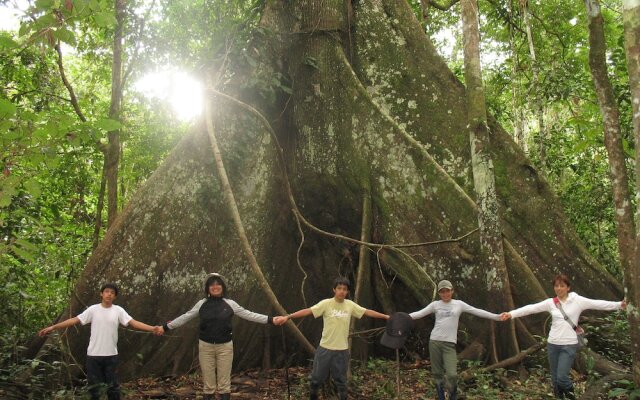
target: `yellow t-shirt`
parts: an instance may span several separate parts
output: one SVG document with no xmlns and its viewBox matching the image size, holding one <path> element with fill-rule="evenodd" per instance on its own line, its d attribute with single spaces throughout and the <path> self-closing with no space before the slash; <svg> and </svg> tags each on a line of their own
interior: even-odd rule
<svg viewBox="0 0 640 400">
<path fill-rule="evenodd" d="M 366 309 L 362 307 L 350 300 L 345 300 L 341 303 L 336 301 L 335 298 L 332 298 L 323 300 L 310 308 L 315 318 L 323 316 L 323 331 L 320 346 L 330 350 L 348 350 L 348 338 L 351 315 L 359 319 L 364 315 Z"/>
</svg>

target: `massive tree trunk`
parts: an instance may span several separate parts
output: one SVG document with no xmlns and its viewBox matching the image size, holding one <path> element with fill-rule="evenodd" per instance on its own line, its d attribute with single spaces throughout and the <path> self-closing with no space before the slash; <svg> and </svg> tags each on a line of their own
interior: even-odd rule
<svg viewBox="0 0 640 400">
<path fill-rule="evenodd" d="M 404 0 L 362 0 L 348 10 L 342 0 L 267 1 L 262 17 L 263 35 L 258 34 L 249 53 L 264 55 L 255 68 L 236 63 L 233 77 L 221 90 L 260 110 L 264 118 L 223 96 L 215 96 L 211 115 L 223 160 L 250 245 L 271 288 L 289 312 L 331 296 L 331 280 L 339 274 L 354 278 L 362 252 L 372 252 L 369 268 L 359 267 L 359 284 L 376 287 L 355 289 L 364 295 L 371 289 L 370 308 L 413 312 L 433 299 L 436 280 L 447 278 L 455 283 L 457 296 L 474 305 L 500 312 L 492 306 L 477 232 L 458 241 L 404 248 L 375 248 L 327 236 L 295 219 L 287 188 L 289 184 L 301 216 L 325 231 L 379 243 L 420 243 L 462 236 L 478 228 L 470 163 L 465 90 L 435 50 Z M 135 318 L 152 324 L 166 321 L 189 309 L 202 295 L 202 285 L 206 272 L 218 271 L 227 277 L 230 297 L 251 310 L 268 313 L 269 306 L 252 269 L 247 265 L 219 183 L 206 131 L 203 123 L 190 133 L 130 200 L 90 259 L 78 284 L 69 309 L 75 314 L 96 300 L 100 282 L 115 281 L 122 287 L 118 301 Z M 550 281 L 556 273 L 563 271 L 575 279 L 574 289 L 586 295 L 609 299 L 621 298 L 621 286 L 587 253 L 563 215 L 555 195 L 512 139 L 491 117 L 487 121 L 493 135 L 489 152 L 493 160 L 507 267 L 516 306 L 537 301 L 552 293 Z M 193 324 L 161 338 L 126 331 L 121 333 L 120 347 L 123 379 L 152 373 L 160 375 L 188 371 L 195 361 L 197 330 Z M 261 365 L 264 343 L 270 343 L 274 366 L 284 361 L 280 340 L 264 340 L 263 335 L 279 335 L 279 331 L 237 320 L 234 330 L 235 368 Z M 271 77 L 279 73 L 293 86 L 291 96 L 276 87 L 245 88 L 247 76 Z M 72 353 L 81 361 L 85 352 L 88 328 L 68 334 Z M 473 338 L 488 338 L 489 322 L 461 320 Z M 322 323 L 307 317 L 299 326 L 312 343 L 317 343 Z M 541 333 L 544 316 L 527 320 L 530 332 Z M 307 358 L 301 345 L 294 346 L 293 336 L 288 336 L 288 350 L 295 349 L 301 362 Z M 417 326 L 420 330 L 433 323 L 426 318 Z M 284 152 L 280 162 L 276 137 Z M 272 122 L 275 139 L 264 123 Z M 361 226 L 371 221 L 370 233 Z"/>
<path fill-rule="evenodd" d="M 640 2 L 636 0 L 623 0 L 623 12 L 625 43 L 625 48 L 632 102 L 633 115 L 632 120 L 634 132 L 636 157 L 635 169 L 636 173 L 635 198 L 640 200 L 640 149 L 640 101 Z M 636 230 L 635 257 L 634 262 L 626 273 L 625 291 L 630 305 L 628 315 L 631 328 L 631 342 L 634 346 L 633 359 L 633 373 L 635 386 L 640 388 L 640 252 L 640 202 L 637 202 L 635 222 Z"/>
<path fill-rule="evenodd" d="M 502 238 L 502 229 L 497 198 L 493 162 L 490 151 L 491 145 L 490 132 L 487 123 L 486 105 L 480 60 L 480 41 L 478 5 L 476 0 L 461 0 L 461 12 L 463 25 L 464 57 L 466 91 L 467 119 L 470 142 L 472 173 L 478 206 L 478 219 L 481 249 L 481 263 L 485 264 L 486 270 L 487 290 L 491 296 L 493 309 L 513 309 L 514 305 L 505 262 Z M 494 353 L 493 361 L 497 362 L 502 358 L 518 352 L 518 347 L 514 334 L 514 323 L 501 325 L 498 330 L 504 336 L 514 340 L 501 340 L 493 342 Z"/>
</svg>

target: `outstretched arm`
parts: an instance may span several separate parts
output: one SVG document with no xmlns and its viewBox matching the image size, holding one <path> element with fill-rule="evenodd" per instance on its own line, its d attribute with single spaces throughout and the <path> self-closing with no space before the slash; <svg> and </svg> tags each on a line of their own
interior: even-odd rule
<svg viewBox="0 0 640 400">
<path fill-rule="evenodd" d="M 295 312 L 291 314 L 282 317 L 281 320 L 284 319 L 284 322 L 281 323 L 286 323 L 289 319 L 293 319 L 302 318 L 307 316 L 312 315 L 312 311 L 310 308 L 306 308 Z"/>
<path fill-rule="evenodd" d="M 77 324 L 81 322 L 80 321 L 78 317 L 75 317 L 68 319 L 59 323 L 52 325 L 48 327 L 44 328 L 38 332 L 38 335 L 42 337 L 46 335 L 54 330 L 63 329 Z"/>
<path fill-rule="evenodd" d="M 373 310 L 367 309 L 364 314 L 364 315 L 369 317 L 381 319 L 385 319 L 386 320 L 390 318 L 390 316 L 386 314 L 383 314 Z"/>
<path fill-rule="evenodd" d="M 149 332 L 153 332 L 157 334 L 156 327 L 148 325 L 139 321 L 132 319 L 131 318 L 128 325 L 135 329 L 136 329 Z"/>
</svg>

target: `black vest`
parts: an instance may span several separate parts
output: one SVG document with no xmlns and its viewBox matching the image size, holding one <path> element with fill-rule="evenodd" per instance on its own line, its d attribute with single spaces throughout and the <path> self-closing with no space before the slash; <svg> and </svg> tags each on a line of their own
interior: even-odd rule
<svg viewBox="0 0 640 400">
<path fill-rule="evenodd" d="M 199 337 L 202 341 L 213 344 L 217 344 L 226 343 L 232 340 L 232 318 L 234 313 L 230 305 L 222 297 L 209 297 L 202 305 L 199 310 L 199 317 L 200 321 L 199 330 Z"/>
</svg>

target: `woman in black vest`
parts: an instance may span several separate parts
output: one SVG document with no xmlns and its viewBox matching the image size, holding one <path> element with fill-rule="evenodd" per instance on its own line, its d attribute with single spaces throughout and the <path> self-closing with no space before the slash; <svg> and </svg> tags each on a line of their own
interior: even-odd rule
<svg viewBox="0 0 640 400">
<path fill-rule="evenodd" d="M 220 394 L 221 400 L 229 400 L 231 389 L 231 374 L 233 359 L 232 324 L 232 317 L 236 315 L 246 320 L 262 324 L 273 323 L 272 317 L 252 312 L 245 309 L 232 300 L 226 298 L 227 289 L 224 279 L 220 274 L 212 273 L 208 277 L 204 285 L 205 298 L 197 302 L 192 309 L 175 319 L 163 325 L 159 333 L 178 328 L 194 318 L 199 317 L 199 359 L 202 375 L 204 391 L 204 400 L 212 400 L 216 391 Z"/>
</svg>

